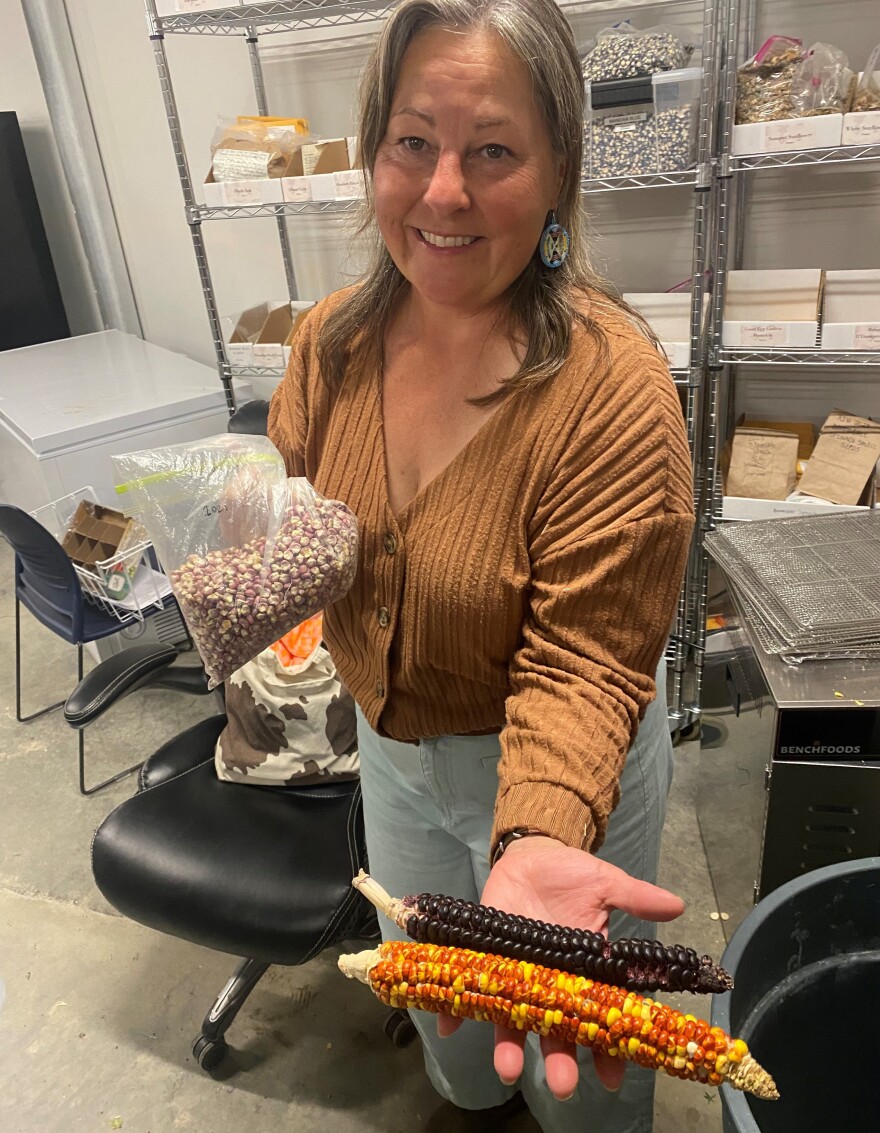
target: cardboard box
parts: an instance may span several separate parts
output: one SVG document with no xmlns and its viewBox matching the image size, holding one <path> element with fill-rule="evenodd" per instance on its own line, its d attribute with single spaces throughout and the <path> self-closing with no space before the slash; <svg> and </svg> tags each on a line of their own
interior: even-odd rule
<svg viewBox="0 0 880 1133">
<path fill-rule="evenodd" d="M 817 503 L 801 500 L 774 501 L 762 499 L 724 496 L 722 502 L 722 519 L 733 521 L 756 521 L 795 516 L 829 514 L 840 512 L 869 510 L 865 507 Z"/>
<path fill-rule="evenodd" d="M 660 293 L 627 293 L 622 295 L 623 300 L 643 316 L 657 336 L 667 355 L 671 369 L 687 369 L 690 365 L 691 341 L 691 296 L 689 292 L 664 292 Z M 704 295 L 704 316 L 708 307 L 709 295 Z"/>
<path fill-rule="evenodd" d="M 289 317 L 290 306 L 287 300 L 280 301 L 267 301 L 245 310 L 240 314 L 227 338 L 225 346 L 228 361 L 232 366 L 243 367 L 275 365 L 275 363 L 257 362 L 255 353 L 257 345 L 271 345 L 271 334 L 275 329 L 276 323 L 272 321 L 268 340 L 260 341 L 267 324 L 279 309 L 283 312 L 278 318 L 283 322 L 285 309 Z M 286 329 L 277 342 L 282 345 L 287 333 Z M 265 351 L 261 351 L 259 357 L 269 356 Z M 228 326 L 233 320 L 223 319 Z M 282 365 L 280 359 L 277 364 Z"/>
<path fill-rule="evenodd" d="M 822 345 L 826 349 L 867 351 L 880 350 L 880 269 L 827 271 L 823 310 Z"/>
<path fill-rule="evenodd" d="M 733 125 L 731 151 L 734 156 L 741 156 L 765 153 L 797 151 L 816 148 L 832 148 L 841 144 L 844 117 L 841 113 L 783 120 Z"/>
<path fill-rule="evenodd" d="M 165 16 L 225 8 L 242 6 L 244 0 L 199 0 L 156 0 L 157 12 L 159 16 Z"/>
<path fill-rule="evenodd" d="M 284 200 L 295 203 L 304 203 L 311 200 L 327 200 L 359 198 L 365 196 L 365 183 L 363 171 L 356 165 L 356 151 L 357 139 L 352 137 L 328 140 L 303 146 L 294 156 L 293 162 L 283 178 L 282 191 Z"/>
<path fill-rule="evenodd" d="M 811 348 L 817 345 L 825 273 L 820 269 L 787 269 L 783 270 L 750 270 L 729 272 L 722 329 L 722 343 L 727 346 L 765 349 L 776 347 Z"/>
<path fill-rule="evenodd" d="M 870 504 L 873 498 L 875 470 L 880 457 L 880 423 L 835 409 L 823 425 L 813 453 L 798 487 L 802 493 L 838 504 Z"/>
<path fill-rule="evenodd" d="M 292 349 L 292 344 L 307 314 L 315 305 L 315 301 L 292 301 L 290 305 L 293 316 L 293 323 L 284 344 L 284 363 L 286 367 L 289 362 Z"/>
<path fill-rule="evenodd" d="M 293 319 L 290 303 L 285 303 L 270 311 L 253 346 L 253 365 L 258 367 L 282 369 L 285 364 L 284 346 L 293 324 Z"/>
<path fill-rule="evenodd" d="M 120 512 L 83 499 L 79 504 L 60 542 L 71 561 L 87 570 L 97 578 L 108 597 L 123 598 L 130 588 L 130 581 L 136 573 L 141 557 L 135 553 L 130 561 L 125 559 L 109 568 L 102 569 L 102 565 L 147 539 L 145 529 L 137 521 L 127 518 Z"/>
</svg>

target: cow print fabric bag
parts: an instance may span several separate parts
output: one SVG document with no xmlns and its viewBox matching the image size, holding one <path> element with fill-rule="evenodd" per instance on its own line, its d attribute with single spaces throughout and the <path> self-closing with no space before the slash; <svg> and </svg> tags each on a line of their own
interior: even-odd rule
<svg viewBox="0 0 880 1133">
<path fill-rule="evenodd" d="M 284 665 L 283 651 L 271 646 L 232 674 L 226 683 L 226 708 L 228 723 L 218 739 L 215 751 L 215 767 L 220 780 L 263 786 L 306 786 L 359 777 L 359 767 L 354 700 L 338 679 L 330 653 L 319 643 L 300 663 Z"/>
</svg>

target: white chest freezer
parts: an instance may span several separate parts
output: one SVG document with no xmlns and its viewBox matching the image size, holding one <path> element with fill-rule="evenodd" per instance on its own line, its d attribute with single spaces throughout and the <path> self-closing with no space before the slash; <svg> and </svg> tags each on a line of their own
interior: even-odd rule
<svg viewBox="0 0 880 1133">
<path fill-rule="evenodd" d="M 215 369 L 127 334 L 112 330 L 0 353 L 0 500 L 31 511 L 86 485 L 94 486 L 99 501 L 114 505 L 116 498 L 111 454 L 181 442 L 226 431 L 228 415 L 223 389 Z M 235 380 L 234 389 L 238 406 L 253 398 L 248 382 Z"/>
</svg>

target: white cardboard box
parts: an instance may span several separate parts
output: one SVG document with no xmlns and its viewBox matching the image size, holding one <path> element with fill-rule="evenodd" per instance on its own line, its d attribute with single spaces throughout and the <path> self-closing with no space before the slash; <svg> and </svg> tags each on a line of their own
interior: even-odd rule
<svg viewBox="0 0 880 1133">
<path fill-rule="evenodd" d="M 345 171 L 337 172 L 333 174 L 335 185 L 335 194 L 337 199 L 346 199 L 361 198 L 365 196 L 365 176 L 362 169 L 352 169 Z"/>
<path fill-rule="evenodd" d="M 311 189 L 312 199 L 316 201 L 336 200 L 336 174 L 332 172 L 324 174 L 314 174 L 308 177 Z"/>
<path fill-rule="evenodd" d="M 311 178 L 304 176 L 294 176 L 281 179 L 283 201 L 294 203 L 305 203 L 312 200 Z"/>
<path fill-rule="evenodd" d="M 283 178 L 269 178 L 219 182 L 215 182 L 210 171 L 203 185 L 205 204 L 209 207 L 227 207 L 241 205 L 280 203 L 284 199 L 282 186 Z"/>
<path fill-rule="evenodd" d="M 827 514 L 850 511 L 867 511 L 868 507 L 852 505 L 839 505 L 828 503 L 809 503 L 804 501 L 780 500 L 770 500 L 742 497 L 732 497 L 724 496 L 722 504 L 722 519 L 734 521 L 755 521 L 795 516 Z"/>
<path fill-rule="evenodd" d="M 777 347 L 808 348 L 817 346 L 819 313 L 821 309 L 824 280 L 823 269 L 735 270 L 729 273 L 722 330 L 722 341 L 725 346 L 765 349 Z"/>
<path fill-rule="evenodd" d="M 840 113 L 774 121 L 741 124 L 733 126 L 731 151 L 734 156 L 776 152 L 784 152 L 815 148 L 832 148 L 841 144 L 844 116 Z"/>
<path fill-rule="evenodd" d="M 840 350 L 880 350 L 880 269 L 828 271 L 826 275 L 822 340 L 822 348 Z"/>
<path fill-rule="evenodd" d="M 621 297 L 643 316 L 657 336 L 668 357 L 670 369 L 686 369 L 690 366 L 691 302 L 691 293 L 673 292 L 657 293 L 627 293 Z M 704 312 L 708 306 L 709 296 L 705 295 Z"/>
<path fill-rule="evenodd" d="M 842 145 L 880 145 L 880 111 L 864 111 L 845 114 L 843 123 L 842 138 Z"/>
<path fill-rule="evenodd" d="M 161 16 L 166 16 L 224 8 L 242 6 L 244 0 L 193 0 L 156 0 L 157 14 Z"/>
</svg>

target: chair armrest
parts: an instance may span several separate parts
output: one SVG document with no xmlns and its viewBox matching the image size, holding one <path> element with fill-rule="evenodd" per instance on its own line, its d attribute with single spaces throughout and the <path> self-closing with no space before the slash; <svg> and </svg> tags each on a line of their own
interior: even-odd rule
<svg viewBox="0 0 880 1133">
<path fill-rule="evenodd" d="M 65 702 L 63 712 L 66 722 L 75 728 L 82 728 L 99 718 L 109 707 L 133 691 L 154 679 L 176 659 L 177 651 L 172 645 L 151 645 L 131 647 L 101 662 L 81 680 Z"/>
</svg>

